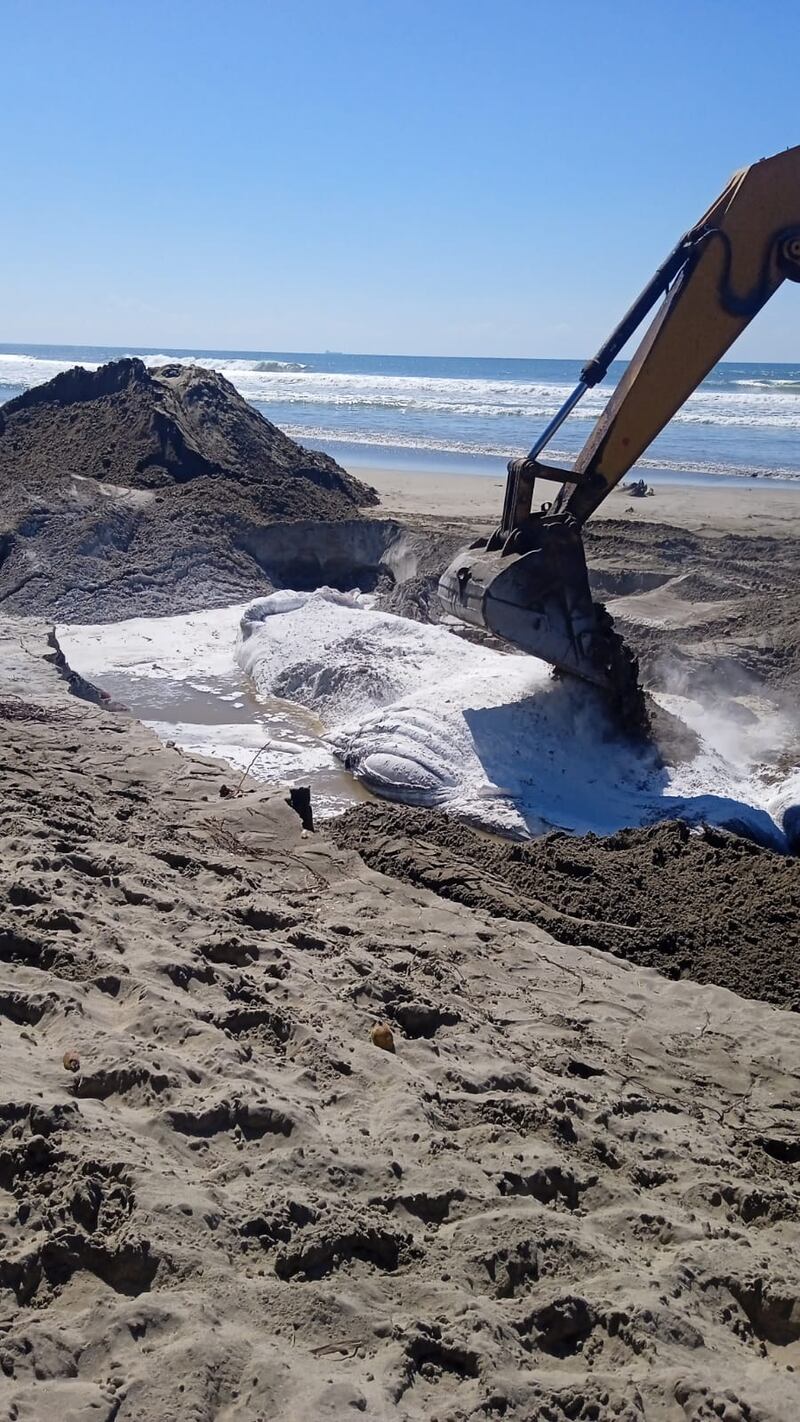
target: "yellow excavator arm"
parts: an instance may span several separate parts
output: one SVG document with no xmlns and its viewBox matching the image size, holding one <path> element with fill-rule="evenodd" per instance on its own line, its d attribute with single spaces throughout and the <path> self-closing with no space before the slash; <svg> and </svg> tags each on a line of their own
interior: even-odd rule
<svg viewBox="0 0 800 1422">
<path fill-rule="evenodd" d="M 800 147 L 796 147 L 737 172 L 718 199 L 678 247 L 687 256 L 668 295 L 636 351 L 607 406 L 577 458 L 573 472 L 577 479 L 565 487 L 563 505 L 583 521 L 627 472 L 785 280 L 800 280 Z"/>
<path fill-rule="evenodd" d="M 698 223 L 681 239 L 596 356 L 584 366 L 577 386 L 525 458 L 510 461 L 501 525 L 489 539 L 479 540 L 452 562 L 440 581 L 440 597 L 446 609 L 466 621 L 485 628 L 561 668 L 619 695 L 621 674 L 619 640 L 611 634 L 609 617 L 592 602 L 579 528 L 628 471 L 785 279 L 800 281 L 800 147 L 795 147 L 738 171 Z M 662 304 L 570 471 L 544 463 L 538 458 L 587 390 L 602 381 L 613 361 L 661 297 Z M 556 500 L 532 513 L 535 486 L 539 480 L 562 485 Z"/>
</svg>

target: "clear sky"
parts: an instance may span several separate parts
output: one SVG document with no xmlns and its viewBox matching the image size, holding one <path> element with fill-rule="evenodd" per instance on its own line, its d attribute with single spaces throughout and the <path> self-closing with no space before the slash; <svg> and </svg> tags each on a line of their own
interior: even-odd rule
<svg viewBox="0 0 800 1422">
<path fill-rule="evenodd" d="M 3 120 L 0 144 L 0 247 L 2 340 L 212 348 L 585 357 L 598 345 L 680 234 L 698 218 L 736 167 L 800 141 L 797 78 L 800 24 L 794 7 L 746 0 L 325 0 L 1 0 Z M 800 360 L 800 287 L 786 285 L 735 348 L 740 359 Z"/>
</svg>

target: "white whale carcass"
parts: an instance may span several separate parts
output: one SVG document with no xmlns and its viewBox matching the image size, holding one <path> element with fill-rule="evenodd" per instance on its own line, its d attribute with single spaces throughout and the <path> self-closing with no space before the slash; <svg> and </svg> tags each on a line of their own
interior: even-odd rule
<svg viewBox="0 0 800 1422">
<path fill-rule="evenodd" d="M 548 665 L 525 654 L 507 654 L 469 642 L 442 626 L 429 626 L 375 610 L 369 597 L 322 588 L 312 592 L 278 592 L 251 605 L 242 617 L 237 659 L 263 697 L 281 697 L 310 707 L 322 718 L 334 753 L 366 788 L 388 799 L 418 805 L 439 805 L 468 822 L 521 837 L 557 828 L 579 833 L 609 833 L 623 827 L 671 817 L 735 826 L 762 841 L 782 845 L 782 835 L 741 772 L 701 739 L 699 753 L 687 767 L 665 768 L 652 747 L 634 744 L 615 733 L 603 709 L 602 696 L 569 680 L 554 680 Z"/>
</svg>

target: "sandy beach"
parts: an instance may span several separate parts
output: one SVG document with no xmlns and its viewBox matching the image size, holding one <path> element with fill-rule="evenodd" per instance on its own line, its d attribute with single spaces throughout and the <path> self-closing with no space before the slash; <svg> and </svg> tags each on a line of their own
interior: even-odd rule
<svg viewBox="0 0 800 1422">
<path fill-rule="evenodd" d="M 340 1422 L 353 1415 L 408 1422 L 785 1422 L 800 1412 L 799 1158 L 800 1052 L 797 859 L 787 852 L 798 798 L 794 709 L 800 684 L 795 490 L 669 489 L 637 502 L 615 494 L 585 536 L 591 585 L 639 656 L 646 686 L 695 707 L 696 727 L 633 748 L 648 761 L 618 770 L 623 746 L 595 702 L 524 660 L 512 695 L 508 650 L 465 643 L 438 621 L 437 576 L 464 540 L 495 519 L 503 490 L 492 480 L 386 475 L 352 478 L 331 459 L 294 446 L 213 373 L 125 362 L 66 379 L 5 409 L 0 634 L 0 1061 L 0 1416 L 4 1422 L 165 1422 Z M 311 832 L 291 806 L 283 773 L 303 737 L 275 724 L 269 784 L 244 777 L 261 725 L 235 765 L 197 753 L 215 740 L 189 725 L 176 745 L 159 687 L 177 716 L 247 719 L 248 697 L 284 697 L 327 725 L 343 706 L 341 778 L 369 764 L 396 788 L 399 730 L 412 768 L 429 756 L 472 784 L 480 834 L 441 810 L 362 804 Z M 608 811 L 622 788 L 631 805 L 645 782 L 660 790 L 681 776 L 687 813 L 598 839 L 563 809 Z M 516 787 L 540 808 L 547 785 L 556 833 L 522 844 L 486 835 L 486 807 Z M 697 751 L 705 732 L 768 798 L 776 852 L 759 841 L 734 776 L 721 798 L 723 753 Z M 126 682 L 161 730 L 158 736 L 121 705 Z M 115 654 L 120 702 L 92 684 Z M 51 628 L 70 623 L 71 668 Z M 235 655 L 251 680 L 230 686 Z"/>
<path fill-rule="evenodd" d="M 754 5 L 297 4 L 9 3 L 3 5 L 3 318 L 0 333 L 0 1422 L 800 1422 L 800 158 L 792 20 Z M 546 468 L 526 508 L 506 470 Z"/>
<path fill-rule="evenodd" d="M 705 534 L 736 533 L 795 538 L 800 528 L 800 485 L 765 485 L 756 480 L 743 479 L 735 486 L 656 484 L 652 497 L 631 498 L 620 488 L 609 495 L 592 520 L 616 519 L 650 523 L 664 523 Z M 502 509 L 504 480 L 487 476 L 393 470 L 384 467 L 353 467 L 353 473 L 377 489 L 381 499 L 380 515 L 458 522 L 474 522 L 477 528 L 495 523 Z"/>
<path fill-rule="evenodd" d="M 2 1314 L 0 1400 L 3 1417 L 28 1422 L 56 1416 L 140 1422 L 177 1418 L 338 1422 L 352 1414 L 405 1422 L 599 1418 L 600 1422 L 785 1422 L 800 1409 L 800 1298 L 796 1116 L 800 1098 L 800 1030 L 797 1017 L 713 986 L 678 981 L 502 916 L 507 883 L 464 863 L 455 870 L 491 911 L 441 898 L 436 884 L 454 883 L 454 862 L 428 845 L 423 883 L 388 878 L 321 835 L 308 837 L 281 795 L 255 787 L 231 799 L 225 767 L 165 748 L 136 722 L 77 701 L 50 661 L 43 625 L 15 619 L 0 628 L 4 792 L 0 824 L 4 904 L 0 926 Z"/>
</svg>

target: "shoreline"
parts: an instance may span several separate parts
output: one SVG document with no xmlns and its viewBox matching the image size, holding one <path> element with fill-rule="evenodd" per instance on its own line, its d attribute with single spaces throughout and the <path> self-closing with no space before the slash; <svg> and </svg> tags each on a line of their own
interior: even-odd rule
<svg viewBox="0 0 800 1422">
<path fill-rule="evenodd" d="M 800 537 L 800 486 L 776 486 L 743 479 L 740 491 L 727 484 L 716 489 L 708 485 L 657 484 L 652 497 L 638 498 L 615 489 L 592 517 L 596 519 L 612 519 L 635 523 L 669 524 L 712 536 L 746 532 L 771 537 Z M 374 517 L 394 516 L 432 521 L 437 524 L 472 523 L 479 526 L 495 524 L 501 512 L 505 480 L 484 476 L 427 471 L 413 472 L 382 467 L 354 465 L 351 472 L 376 488 L 382 502 L 370 513 Z"/>
</svg>

